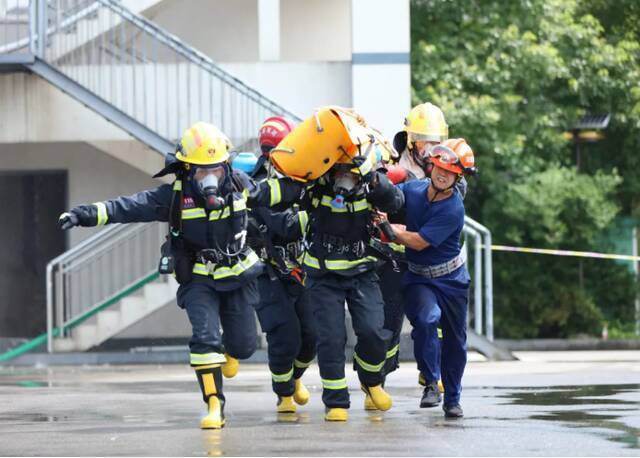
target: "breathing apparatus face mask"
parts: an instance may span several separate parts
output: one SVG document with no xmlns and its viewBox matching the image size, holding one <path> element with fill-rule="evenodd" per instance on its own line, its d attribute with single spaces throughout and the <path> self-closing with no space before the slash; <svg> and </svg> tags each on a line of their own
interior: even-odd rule
<svg viewBox="0 0 640 458">
<path fill-rule="evenodd" d="M 427 176 L 428 176 L 432 167 L 430 160 L 431 154 L 434 148 L 438 144 L 435 142 L 427 141 L 416 135 L 408 134 L 408 147 L 414 160 L 419 166 L 425 170 Z"/>
<path fill-rule="evenodd" d="M 220 195 L 222 184 L 226 175 L 225 166 L 219 165 L 214 167 L 199 167 L 194 170 L 193 179 L 199 192 L 205 200 L 205 205 L 208 210 L 216 210 L 222 208 L 224 205 L 224 200 Z"/>
<path fill-rule="evenodd" d="M 354 174 L 350 172 L 337 171 L 339 172 L 334 172 L 333 179 L 333 190 L 337 193 L 348 195 L 352 193 L 356 188 L 360 179 Z"/>
</svg>

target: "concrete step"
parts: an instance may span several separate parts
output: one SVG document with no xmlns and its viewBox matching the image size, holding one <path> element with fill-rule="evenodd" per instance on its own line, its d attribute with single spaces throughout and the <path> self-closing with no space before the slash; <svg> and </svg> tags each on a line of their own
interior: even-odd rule
<svg viewBox="0 0 640 458">
<path fill-rule="evenodd" d="M 82 324 L 74 329 L 73 334 L 73 339 L 75 343 L 77 350 L 83 351 L 88 349 L 95 345 L 96 345 L 96 337 L 98 328 L 96 324 Z"/>
<path fill-rule="evenodd" d="M 69 337 L 65 338 L 57 338 L 53 340 L 53 346 L 54 352 L 71 352 L 77 350 L 75 340 Z"/>
<path fill-rule="evenodd" d="M 146 285 L 136 294 L 123 298 L 119 303 L 108 309 L 100 311 L 91 322 L 87 322 L 76 327 L 72 332 L 72 338 L 54 339 L 54 349 L 58 352 L 83 351 L 98 345 L 120 333 L 125 329 L 162 307 L 174 299 L 178 284 L 172 278 L 167 281 L 163 279 Z"/>
<path fill-rule="evenodd" d="M 123 299 L 120 303 L 121 321 L 124 328 L 134 323 L 149 313 L 149 309 L 148 304 L 144 297 L 128 297 Z"/>
<path fill-rule="evenodd" d="M 150 283 L 144 286 L 143 291 L 143 295 L 149 307 L 153 307 L 157 304 L 165 304 L 175 296 L 175 292 L 173 291 L 172 287 L 169 283 L 163 282 L 153 282 L 155 283 Z"/>
<path fill-rule="evenodd" d="M 96 344 L 101 342 L 112 336 L 113 334 L 118 332 L 122 327 L 121 310 L 103 310 L 97 314 L 97 327 Z"/>
</svg>

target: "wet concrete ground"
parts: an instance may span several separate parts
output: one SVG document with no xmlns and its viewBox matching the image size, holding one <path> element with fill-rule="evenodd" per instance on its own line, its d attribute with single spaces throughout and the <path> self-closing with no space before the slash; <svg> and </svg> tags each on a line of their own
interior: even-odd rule
<svg viewBox="0 0 640 458">
<path fill-rule="evenodd" d="M 28 455 L 67 456 L 90 455 L 232 456 L 243 455 L 377 455 L 486 455 L 640 456 L 640 352 L 590 352 L 520 353 L 521 361 L 492 363 L 473 357 L 466 370 L 462 402 L 466 417 L 461 420 L 445 420 L 440 408 L 418 409 L 419 391 L 414 364 L 407 362 L 387 380 L 388 389 L 394 399 L 394 407 L 387 413 L 367 413 L 362 409 L 363 397 L 354 373 L 348 368 L 352 406 L 347 424 L 324 423 L 317 366 L 313 366 L 304 377 L 313 397 L 297 414 L 277 417 L 274 396 L 270 390 L 269 373 L 265 365 L 242 365 L 240 375 L 226 383 L 227 402 L 227 425 L 222 431 L 202 431 L 197 427 L 204 408 L 192 370 L 182 366 L 117 366 L 0 369 L 0 455 Z"/>
</svg>

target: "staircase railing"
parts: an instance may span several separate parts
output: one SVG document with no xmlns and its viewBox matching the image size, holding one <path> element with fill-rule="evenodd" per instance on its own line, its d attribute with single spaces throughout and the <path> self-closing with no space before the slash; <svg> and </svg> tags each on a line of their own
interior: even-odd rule
<svg viewBox="0 0 640 458">
<path fill-rule="evenodd" d="M 219 126 L 230 138 L 234 144 L 250 147 L 263 120 L 270 115 L 284 115 L 298 120 L 298 117 L 228 73 L 206 56 L 150 21 L 130 11 L 115 0 L 95 0 L 97 7 L 92 13 L 96 19 L 79 19 L 71 41 L 82 44 L 76 47 L 56 37 L 64 33 L 64 27 L 57 26 L 60 19 L 53 21 L 53 32 L 49 35 L 43 58 L 71 78 L 166 139 L 176 140 L 187 126 L 199 120 L 208 120 Z M 80 15 L 77 1 L 67 2 L 56 1 L 57 18 L 64 18 L 72 14 Z"/>
<path fill-rule="evenodd" d="M 471 240 L 474 249 L 473 260 L 473 268 L 469 270 L 472 274 L 473 298 L 471 302 L 473 305 L 473 312 L 474 330 L 477 334 L 485 336 L 489 341 L 493 341 L 494 337 L 493 316 L 493 285 L 492 262 L 492 238 L 490 230 L 476 221 L 469 217 L 465 217 L 465 222 L 463 230 L 464 234 Z"/>
<path fill-rule="evenodd" d="M 188 125 L 201 120 L 213 122 L 227 134 L 235 145 L 244 148 L 254 148 L 257 131 L 265 118 L 274 115 L 282 115 L 296 120 L 300 118 L 225 71 L 208 57 L 143 17 L 132 12 L 115 0 L 30 0 L 29 5 L 29 26 L 11 41 L 0 43 L 0 55 L 30 50 L 32 54 L 53 66 L 63 74 L 168 141 L 174 142 Z M 25 0 L 8 0 L 26 6 Z"/>
<path fill-rule="evenodd" d="M 86 316 L 110 299 L 128 290 L 142 279 L 150 278 L 156 273 L 159 256 L 158 248 L 166 235 L 166 224 L 153 223 L 122 225 L 114 225 L 88 238 L 73 248 L 47 263 L 47 321 L 48 351 L 53 352 L 52 341 L 55 329 L 60 329 L 56 334 L 63 337 L 74 331 L 68 325 L 80 316 Z"/>
</svg>

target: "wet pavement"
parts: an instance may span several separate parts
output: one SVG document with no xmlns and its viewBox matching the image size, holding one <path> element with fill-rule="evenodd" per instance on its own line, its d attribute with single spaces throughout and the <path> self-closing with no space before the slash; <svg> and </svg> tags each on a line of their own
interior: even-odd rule
<svg viewBox="0 0 640 458">
<path fill-rule="evenodd" d="M 475 356 L 466 368 L 462 403 L 466 413 L 463 420 L 445 420 L 440 408 L 420 409 L 418 403 L 421 392 L 416 383 L 417 374 L 413 363 L 407 362 L 388 379 L 387 386 L 395 405 L 388 413 L 367 413 L 362 409 L 363 397 L 354 373 L 348 368 L 352 406 L 347 424 L 324 423 L 320 381 L 316 365 L 312 366 L 304 378 L 313 396 L 309 404 L 299 408 L 298 413 L 278 416 L 275 412 L 275 398 L 270 389 L 269 372 L 265 365 L 243 365 L 238 376 L 226 382 L 227 406 L 227 425 L 222 431 L 202 431 L 197 427 L 204 408 L 192 370 L 182 366 L 114 366 L 33 368 L 0 368 L 0 455 L 99 456 L 143 455 L 180 456 L 304 455 L 361 456 L 423 455 L 524 456 L 548 455 L 571 456 L 640 456 L 640 351 L 614 352 L 574 352 L 518 353 L 522 361 L 492 363 Z"/>
</svg>

